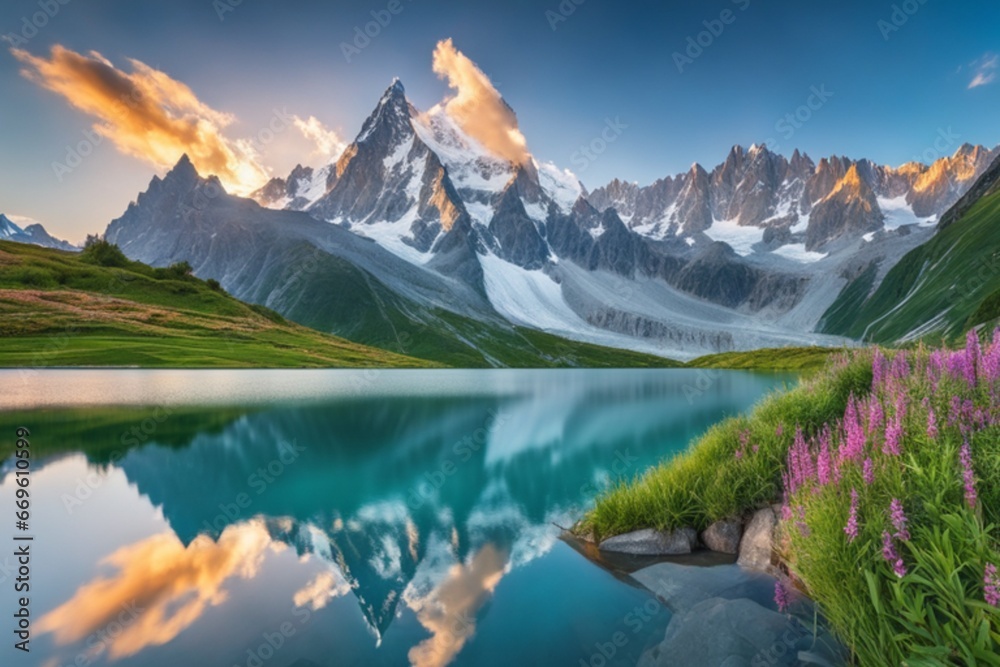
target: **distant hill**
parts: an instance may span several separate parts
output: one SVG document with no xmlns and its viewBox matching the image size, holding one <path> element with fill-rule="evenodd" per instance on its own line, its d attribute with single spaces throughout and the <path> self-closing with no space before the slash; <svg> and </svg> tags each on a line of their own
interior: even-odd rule
<svg viewBox="0 0 1000 667">
<path fill-rule="evenodd" d="M 0 241 L 0 367 L 46 366 L 235 367 L 427 367 L 447 365 L 441 361 L 430 361 L 352 342 L 293 323 L 268 308 L 242 302 L 224 292 L 216 281 L 204 281 L 192 276 L 186 263 L 158 269 L 126 258 L 114 245 L 102 243 L 77 254 L 6 241 Z M 659 357 L 571 341 L 528 329 L 511 329 L 495 345 L 504 365 L 526 367 L 665 367 L 679 364 Z M 488 365 L 482 360 L 455 353 L 449 361 L 461 366 Z M 429 351 L 419 335 L 403 343 L 417 356 Z M 457 327 L 473 327 L 457 315 L 452 322 Z M 478 332 L 490 338 L 499 332 Z"/>
<path fill-rule="evenodd" d="M 106 252 L 71 253 L 0 240 L 0 366 L 268 367 L 423 367 L 435 364 L 346 341 L 289 322 L 268 309 L 239 302 L 215 285 L 187 275 L 183 267 L 156 269 L 126 259 L 111 245 Z"/>
</svg>

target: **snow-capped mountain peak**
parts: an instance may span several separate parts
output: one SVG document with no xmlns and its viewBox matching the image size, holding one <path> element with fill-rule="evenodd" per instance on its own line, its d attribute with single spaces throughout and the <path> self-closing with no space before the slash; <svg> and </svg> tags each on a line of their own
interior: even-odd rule
<svg viewBox="0 0 1000 667">
<path fill-rule="evenodd" d="M 52 237 L 41 224 L 26 218 L 17 218 L 29 223 L 23 228 L 14 222 L 6 214 L 0 214 L 0 240 L 16 242 L 69 251 L 76 251 L 80 249 L 66 241 Z"/>
</svg>

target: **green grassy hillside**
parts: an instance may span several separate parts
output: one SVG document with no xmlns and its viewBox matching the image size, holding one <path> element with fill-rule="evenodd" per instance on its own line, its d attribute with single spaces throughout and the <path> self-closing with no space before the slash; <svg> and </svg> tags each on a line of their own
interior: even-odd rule
<svg viewBox="0 0 1000 667">
<path fill-rule="evenodd" d="M 0 242 L 0 366 L 74 366 L 213 367 L 345 367 L 378 366 L 425 367 L 433 363 L 345 341 L 289 322 L 272 311 L 243 303 L 220 291 L 216 285 L 190 276 L 183 267 L 157 270 L 112 252 L 91 250 L 76 254 L 9 242 Z"/>
<path fill-rule="evenodd" d="M 1000 191 L 982 198 L 957 220 L 946 226 L 925 244 L 908 253 L 888 274 L 878 289 L 871 293 L 872 271 L 864 272 L 843 290 L 837 300 L 824 316 L 820 326 L 822 331 L 880 343 L 892 343 L 919 338 L 950 341 L 960 337 L 966 329 L 1000 318 L 1000 244 L 996 235 L 1000 224 Z"/>
<path fill-rule="evenodd" d="M 156 268 L 128 260 L 112 246 L 102 245 L 77 254 L 0 241 L 0 366 L 282 367 L 432 366 L 479 367 L 673 367 L 681 364 L 656 356 L 575 342 L 535 330 L 512 327 L 495 327 L 441 310 L 428 315 L 415 327 L 410 306 L 354 267 L 329 256 L 329 265 L 311 271 L 313 280 L 286 309 L 290 318 L 310 326 L 301 326 L 264 307 L 244 303 L 223 292 L 215 282 L 196 279 L 184 267 Z M 358 317 L 336 320 L 331 313 L 356 313 Z M 365 346 L 344 339 L 357 337 L 373 343 Z M 317 330 L 336 331 L 337 337 Z"/>
<path fill-rule="evenodd" d="M 746 370 L 793 371 L 813 371 L 823 367 L 831 355 L 844 350 L 840 348 L 808 347 L 788 347 L 786 348 L 768 348 L 743 352 L 731 352 L 709 355 L 697 358 L 687 363 L 685 367 L 696 368 Z"/>
</svg>

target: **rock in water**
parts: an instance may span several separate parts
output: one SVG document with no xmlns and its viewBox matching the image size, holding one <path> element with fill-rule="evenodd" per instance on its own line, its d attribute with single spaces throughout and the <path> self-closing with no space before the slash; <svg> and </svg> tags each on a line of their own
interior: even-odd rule
<svg viewBox="0 0 1000 667">
<path fill-rule="evenodd" d="M 685 613 L 706 599 L 717 598 L 731 600 L 746 598 L 765 602 L 774 596 L 774 578 L 762 573 L 750 572 L 734 565 L 725 565 L 708 567 L 685 565 L 669 562 L 662 562 L 641 569 L 631 574 L 631 578 L 653 593 L 674 613 Z"/>
<path fill-rule="evenodd" d="M 681 555 L 691 553 L 697 542 L 697 534 L 693 529 L 683 528 L 671 532 L 648 529 L 641 530 L 609 538 L 600 543 L 599 548 L 604 551 L 623 554 L 653 556 L 666 555 Z"/>
<path fill-rule="evenodd" d="M 642 667 L 652 667 L 680 665 L 696 665 L 700 667 L 752 667 L 758 665 L 785 666 L 789 667 L 807 664 L 843 664 L 837 645 L 825 632 L 814 638 L 810 629 L 796 619 L 768 609 L 748 599 L 726 600 L 719 598 L 711 598 L 698 604 L 685 613 L 674 614 L 668 626 L 663 642 L 644 653 L 638 664 Z"/>
</svg>

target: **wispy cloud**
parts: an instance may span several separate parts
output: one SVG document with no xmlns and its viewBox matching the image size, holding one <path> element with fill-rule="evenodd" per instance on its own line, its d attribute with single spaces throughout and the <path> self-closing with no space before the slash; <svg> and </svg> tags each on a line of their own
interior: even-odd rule
<svg viewBox="0 0 1000 667">
<path fill-rule="evenodd" d="M 268 175 L 250 144 L 244 141 L 233 141 L 223 135 L 223 130 L 236 119 L 230 114 L 216 110 L 202 102 L 188 86 L 137 60 L 129 59 L 130 72 L 122 71 L 96 51 L 84 55 L 56 44 L 48 57 L 36 56 L 22 49 L 10 49 L 23 66 L 22 74 L 31 81 L 62 96 L 71 106 L 97 119 L 94 130 L 112 141 L 119 151 L 162 168 L 170 167 L 186 152 L 200 173 L 217 175 L 227 188 L 238 193 L 245 193 L 262 184 Z"/>
<path fill-rule="evenodd" d="M 993 83 L 996 79 L 998 66 L 1000 66 L 1000 55 L 993 53 L 987 53 L 969 65 L 974 71 L 974 76 L 968 85 L 968 89 L 972 89 Z"/>
<path fill-rule="evenodd" d="M 494 154 L 518 164 L 526 163 L 530 157 L 526 145 L 526 141 L 519 129 L 516 116 L 503 99 L 486 74 L 471 60 L 455 48 L 451 38 L 437 43 L 433 58 L 433 71 L 447 80 L 449 87 L 455 90 L 455 95 L 445 102 L 445 110 L 459 125 L 462 129 Z"/>
<path fill-rule="evenodd" d="M 305 120 L 295 115 L 294 124 L 304 137 L 315 144 L 315 152 L 328 159 L 338 157 L 346 147 L 346 144 L 337 132 L 328 128 L 313 115 Z"/>
</svg>

